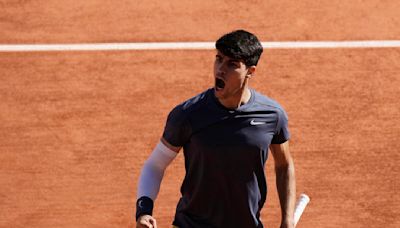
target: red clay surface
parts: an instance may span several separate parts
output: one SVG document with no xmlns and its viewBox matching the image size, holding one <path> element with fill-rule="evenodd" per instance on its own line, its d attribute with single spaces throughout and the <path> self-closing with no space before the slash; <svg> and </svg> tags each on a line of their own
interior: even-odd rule
<svg viewBox="0 0 400 228">
<path fill-rule="evenodd" d="M 133 51 L 129 52 L 78 52 L 0 53 L 0 227 L 133 227 L 137 181 L 141 167 L 161 135 L 167 114 L 177 104 L 211 86 L 214 51 Z M 279 101 L 288 112 L 292 136 L 291 150 L 295 160 L 298 194 L 305 192 L 310 195 L 311 201 L 297 227 L 400 227 L 399 167 L 400 127 L 400 49 L 336 49 L 292 50 L 266 50 L 251 86 Z M 264 9 L 264 13 L 242 14 L 244 18 L 237 21 L 231 11 L 234 4 L 223 3 L 216 8 L 210 3 L 183 5 L 185 11 L 173 4 L 158 5 L 149 2 L 133 5 L 127 1 L 120 5 L 109 4 L 99 5 L 94 1 L 64 5 L 52 2 L 17 1 L 13 3 L 0 3 L 6 13 L 2 15 L 0 38 L 2 43 L 137 41 L 173 41 L 212 40 L 237 26 L 246 25 L 264 39 L 276 40 L 313 39 L 386 39 L 399 37 L 397 19 L 390 16 L 398 7 L 398 3 L 376 5 L 377 1 L 360 4 L 328 6 L 317 1 L 304 1 L 291 6 L 287 0 L 280 4 L 283 11 L 275 11 L 266 6 L 243 5 L 244 9 Z M 172 220 L 184 171 L 182 153 L 167 170 L 156 205 L 155 215 L 161 228 L 168 227 Z M 267 204 L 262 211 L 262 219 L 267 227 L 278 227 L 280 216 L 273 169 L 273 160 L 269 159 L 266 170 L 268 176 L 269 192 Z M 346 25 L 335 33 L 325 20 L 309 13 L 316 11 Z M 315 24 L 310 27 L 294 26 L 297 20 Z M 353 25 L 367 23 L 361 19 L 369 18 L 370 27 L 358 27 Z M 221 20 L 211 23 L 212 15 L 223 15 Z M 168 26 L 162 26 L 161 20 L 167 21 Z M 339 12 L 338 7 L 350 8 Z"/>
<path fill-rule="evenodd" d="M 268 41 L 299 40 L 400 39 L 400 18 L 398 14 L 400 7 L 400 1 L 362 0 L 343 1 L 339 0 L 324 1 L 318 0 L 303 0 L 294 2 L 290 0 L 272 1 L 249 0 L 245 1 L 224 1 L 203 0 L 185 1 L 171 0 L 167 1 L 155 0 L 140 1 L 134 0 L 121 0 L 117 1 L 107 0 L 87 0 L 83 1 L 65 0 L 61 2 L 56 0 L 18 0 L 10 1 L 0 0 L 0 43 L 62 43 L 97 42 L 131 42 L 154 41 L 213 41 L 227 31 L 242 28 L 254 31 L 263 40 Z"/>
</svg>

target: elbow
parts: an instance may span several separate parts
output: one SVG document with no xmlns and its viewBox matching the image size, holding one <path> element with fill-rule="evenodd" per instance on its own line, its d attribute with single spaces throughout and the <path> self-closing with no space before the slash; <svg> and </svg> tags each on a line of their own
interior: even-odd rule
<svg viewBox="0 0 400 228">
<path fill-rule="evenodd" d="M 147 172 L 152 173 L 155 175 L 160 176 L 158 175 L 163 175 L 166 169 L 166 166 L 161 166 L 153 161 L 151 160 L 147 160 L 144 164 L 142 170 L 146 170 Z"/>
</svg>

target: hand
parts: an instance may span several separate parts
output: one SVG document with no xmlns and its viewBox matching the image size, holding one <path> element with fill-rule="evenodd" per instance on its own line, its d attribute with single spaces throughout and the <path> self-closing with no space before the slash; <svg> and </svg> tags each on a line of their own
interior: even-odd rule
<svg viewBox="0 0 400 228">
<path fill-rule="evenodd" d="M 280 228 L 295 228 L 294 223 L 290 221 L 288 222 L 282 222 L 280 226 Z"/>
<path fill-rule="evenodd" d="M 288 225 L 287 225 L 281 225 L 280 228 L 294 228 L 293 224 L 292 226 Z"/>
<path fill-rule="evenodd" d="M 157 228 L 157 224 L 155 219 L 151 216 L 149 215 L 143 215 L 139 217 L 137 221 L 136 228 Z"/>
</svg>

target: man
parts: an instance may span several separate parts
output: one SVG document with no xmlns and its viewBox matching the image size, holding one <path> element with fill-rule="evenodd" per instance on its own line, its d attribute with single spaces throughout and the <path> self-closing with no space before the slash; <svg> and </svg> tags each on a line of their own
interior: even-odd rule
<svg viewBox="0 0 400 228">
<path fill-rule="evenodd" d="M 162 138 L 143 167 L 138 186 L 137 215 L 137 227 L 157 227 L 156 221 L 152 216 L 153 203 L 158 193 L 164 171 L 182 147 L 184 152 L 186 174 L 181 187 L 182 196 L 178 203 L 173 226 L 181 228 L 261 228 L 260 213 L 266 199 L 267 188 L 264 167 L 270 147 L 275 163 L 276 181 L 281 207 L 282 217 L 281 228 L 294 227 L 293 218 L 295 199 L 295 182 L 293 161 L 289 152 L 288 140 L 289 136 L 287 115 L 278 103 L 248 87 L 249 81 L 254 75 L 258 61 L 263 51 L 261 44 L 255 35 L 243 30 L 237 30 L 221 37 L 216 43 L 217 52 L 214 67 L 215 83 L 213 87 L 175 107 L 169 114 Z"/>
</svg>

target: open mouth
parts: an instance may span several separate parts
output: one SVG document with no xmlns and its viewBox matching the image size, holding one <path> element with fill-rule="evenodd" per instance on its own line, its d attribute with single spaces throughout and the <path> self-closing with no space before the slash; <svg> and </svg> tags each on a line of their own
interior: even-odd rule
<svg viewBox="0 0 400 228">
<path fill-rule="evenodd" d="M 225 86 L 225 82 L 221 79 L 220 78 L 216 78 L 215 81 L 215 86 L 216 90 L 222 90 Z"/>
</svg>

